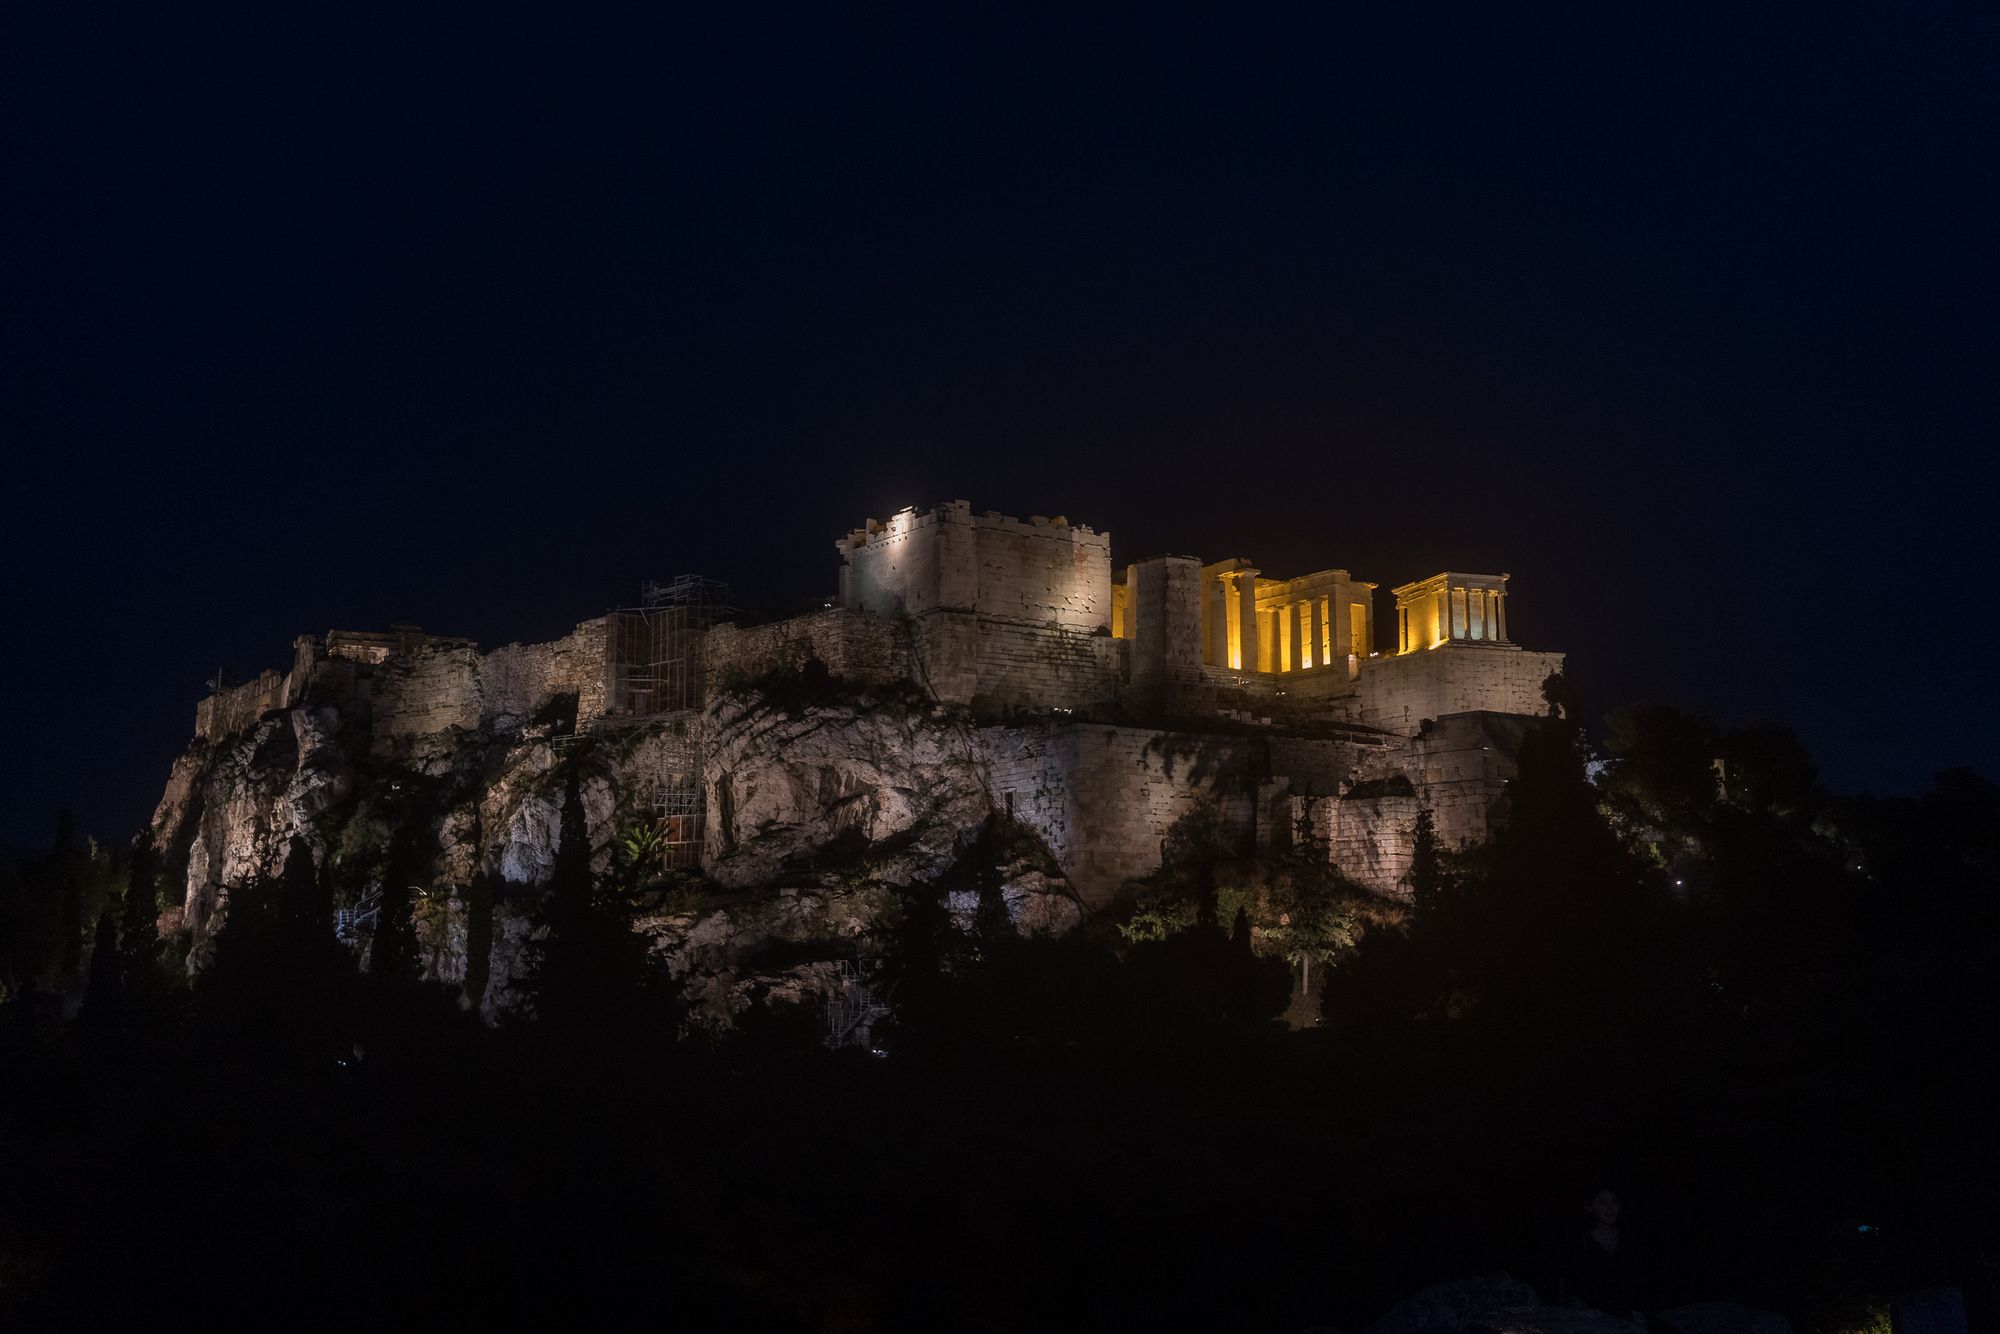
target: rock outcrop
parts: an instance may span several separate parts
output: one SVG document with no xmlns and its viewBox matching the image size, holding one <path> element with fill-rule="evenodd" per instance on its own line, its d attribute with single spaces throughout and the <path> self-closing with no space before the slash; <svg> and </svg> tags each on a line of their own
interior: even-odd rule
<svg viewBox="0 0 2000 1334">
<path fill-rule="evenodd" d="M 705 738 L 704 776 L 710 813 L 706 859 L 710 875 L 721 885 L 739 887 L 766 883 L 834 861 L 865 863 L 870 878 L 899 885 L 937 877 L 985 824 L 993 808 L 974 730 L 963 710 L 928 703 L 912 691 L 855 692 L 791 707 L 751 690 L 722 695 L 710 708 Z"/>
<path fill-rule="evenodd" d="M 205 966 L 234 888 L 280 873 L 293 837 L 302 838 L 345 904 L 364 899 L 389 870 L 394 840 L 417 828 L 426 866 L 414 913 L 427 976 L 463 987 L 467 1002 L 492 1015 L 510 1005 L 541 895 L 555 864 L 567 779 L 576 775 L 598 872 L 611 873 L 618 834 L 653 822 L 652 791 L 670 756 L 684 753 L 690 728 L 699 739 L 707 804 L 706 877 L 653 891 L 634 927 L 650 937 L 704 1019 L 723 1024 L 758 998 L 801 1000 L 838 992 L 895 917 L 903 889 L 939 879 L 996 816 L 976 730 L 962 709 L 935 704 L 910 687 L 847 688 L 823 676 L 720 692 L 700 718 L 661 718 L 575 735 L 554 735 L 549 725 L 451 727 L 400 741 L 393 756 L 374 745 L 365 725 L 329 707 L 274 708 L 227 737 L 197 739 L 174 765 L 152 829 L 172 873 L 183 877 L 184 934 L 193 968 Z M 1007 910 L 1023 934 L 1059 933 L 1077 924 L 1082 910 L 1056 865 L 1032 839 L 1014 835 L 999 873 Z M 365 963 L 369 943 L 365 926 L 355 941 Z"/>
</svg>

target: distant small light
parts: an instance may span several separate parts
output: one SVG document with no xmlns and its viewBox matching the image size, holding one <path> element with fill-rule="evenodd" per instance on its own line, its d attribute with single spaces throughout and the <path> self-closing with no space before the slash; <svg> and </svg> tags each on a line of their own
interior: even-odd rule
<svg viewBox="0 0 2000 1334">
<path fill-rule="evenodd" d="M 1864 1223 L 1858 1225 L 1856 1229 L 1858 1233 L 1865 1234 L 1871 1233 L 1875 1230 L 1873 1226 L 1869 1224 Z"/>
<path fill-rule="evenodd" d="M 1676 879 L 1674 882 L 1675 887 L 1682 887 L 1684 883 L 1681 879 Z"/>
</svg>

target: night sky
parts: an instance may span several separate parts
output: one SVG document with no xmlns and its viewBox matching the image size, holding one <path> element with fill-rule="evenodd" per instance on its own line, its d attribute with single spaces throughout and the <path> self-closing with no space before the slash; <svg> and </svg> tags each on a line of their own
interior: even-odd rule
<svg viewBox="0 0 2000 1334">
<path fill-rule="evenodd" d="M 407 621 L 493 643 L 551 637 L 677 571 L 729 579 L 744 603 L 776 607 L 832 591 L 835 538 L 867 517 L 946 499 L 1108 528 L 1119 562 L 1161 552 L 1248 556 L 1275 577 L 1340 565 L 1386 587 L 1447 568 L 1512 572 L 1511 631 L 1530 648 L 1566 650 L 1593 709 L 1647 698 L 1799 728 L 1835 790 L 1914 791 L 1954 763 L 2000 775 L 1992 563 L 2000 172 L 2000 21 L 1989 4 L 1586 10 L 1329 6 L 1318 25 L 1207 14 L 1033 24 L 1003 7 L 932 6 L 926 19 L 826 4 L 724 19 L 662 6 L 583 19 L 579 6 L 95 5 L 16 3 L 0 31 L 4 167 L 5 696 L 13 723 L 0 772 L 0 840 L 43 843 L 62 804 L 102 837 L 124 837 L 149 814 L 212 671 L 284 665 L 294 634 Z"/>
</svg>

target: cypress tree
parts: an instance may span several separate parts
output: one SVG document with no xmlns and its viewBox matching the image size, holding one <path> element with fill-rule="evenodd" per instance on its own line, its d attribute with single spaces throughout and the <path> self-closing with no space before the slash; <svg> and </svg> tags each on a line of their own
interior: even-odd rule
<svg viewBox="0 0 2000 1334">
<path fill-rule="evenodd" d="M 128 984 L 133 983 L 156 964 L 159 943 L 157 929 L 158 904 L 156 887 L 159 869 L 159 858 L 149 837 L 142 835 L 135 839 L 122 907 L 119 949 Z"/>
<path fill-rule="evenodd" d="M 571 769 L 565 788 L 558 845 L 549 890 L 540 918 L 546 934 L 529 947 L 530 968 L 521 988 L 535 1019 L 591 1046 L 611 1045 L 629 1037 L 639 1040 L 673 1039 L 683 1016 L 675 987 L 645 938 L 634 932 L 615 904 L 602 901 L 590 864 L 591 851 L 578 771 Z"/>
<path fill-rule="evenodd" d="M 979 857 L 975 870 L 977 895 L 972 924 L 972 933 L 975 946 L 982 957 L 990 958 L 993 952 L 1018 935 L 1005 905 L 1004 888 L 994 849 L 988 837 L 983 835 L 974 853 Z"/>
<path fill-rule="evenodd" d="M 374 928 L 369 963 L 370 974 L 384 979 L 414 981 L 420 974 L 420 951 L 413 920 L 414 894 L 426 860 L 420 838 L 405 822 L 392 841 Z"/>
<path fill-rule="evenodd" d="M 93 1020 L 106 1018 L 121 1008 L 124 990 L 117 932 L 111 914 L 107 912 L 100 914 L 96 927 L 82 1012 Z"/>
<path fill-rule="evenodd" d="M 1435 933 L 1444 913 L 1449 884 L 1433 814 L 1428 804 L 1419 808 L 1412 834 L 1412 859 L 1407 878 L 1411 891 L 1415 930 L 1426 933 Z"/>
</svg>

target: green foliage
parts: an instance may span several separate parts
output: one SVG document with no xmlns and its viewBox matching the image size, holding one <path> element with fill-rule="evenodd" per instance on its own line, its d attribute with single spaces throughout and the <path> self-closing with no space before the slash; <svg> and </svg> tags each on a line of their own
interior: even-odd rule
<svg viewBox="0 0 2000 1334">
<path fill-rule="evenodd" d="M 420 872 L 407 855 L 393 855 L 385 871 L 369 946 L 369 972 L 384 979 L 414 981 L 421 970 L 420 948 L 414 922 L 415 900 L 428 892 L 428 887 L 412 878 Z"/>
<path fill-rule="evenodd" d="M 1723 738 L 1720 749 L 1724 798 L 1739 808 L 1789 819 L 1807 815 L 1824 800 L 1817 786 L 1815 768 L 1803 744 L 1790 728 L 1772 725 L 1758 725 L 1733 730 Z"/>
<path fill-rule="evenodd" d="M 129 974 L 131 970 L 155 967 L 160 946 L 157 927 L 159 908 L 159 858 L 150 839 L 142 834 L 135 842 L 128 868 L 126 888 L 121 911 L 121 933 L 119 944 Z"/>
<path fill-rule="evenodd" d="M 549 888 L 538 919 L 544 933 L 529 946 L 520 1017 L 531 1017 L 542 1030 L 582 1052 L 625 1042 L 672 1042 L 684 1017 L 678 989 L 644 937 L 631 930 L 632 900 L 622 881 L 613 876 L 601 884 L 591 870 L 592 851 L 581 793 L 581 773 L 572 765 L 566 777 L 559 842 Z"/>
<path fill-rule="evenodd" d="M 1137 899 L 1127 917 L 1116 928 L 1126 940 L 1133 942 L 1159 942 L 1190 928 L 1195 922 L 1197 908 L 1193 900 L 1172 894 L 1148 890 Z"/>
<path fill-rule="evenodd" d="M 614 844 L 615 855 L 630 883 L 635 887 L 659 878 L 666 849 L 664 836 L 657 824 L 648 818 L 630 825 L 616 837 Z"/>
<path fill-rule="evenodd" d="M 1412 865 L 1406 877 L 1418 930 L 1436 930 L 1445 918 L 1453 888 L 1430 806 L 1421 806 L 1412 830 Z"/>
<path fill-rule="evenodd" d="M 1612 712 L 1606 718 L 1606 749 L 1611 757 L 1605 785 L 1627 803 L 1627 808 L 1654 822 L 1681 826 L 1706 817 L 1720 794 L 1716 765 L 1723 745 L 1715 727 L 1706 718 L 1663 705 L 1642 705 Z"/>
<path fill-rule="evenodd" d="M 1222 881 L 1239 859 L 1214 802 L 1201 801 L 1171 825 L 1162 841 L 1162 863 L 1155 873 L 1139 882 L 1132 908 L 1118 929 L 1128 941 L 1157 942 L 1201 924 L 1213 925 L 1222 918 Z"/>
<path fill-rule="evenodd" d="M 708 881 L 698 873 L 675 873 L 667 879 L 661 903 L 663 911 L 672 914 L 700 917 L 707 913 L 711 906 L 711 895 Z"/>
</svg>

